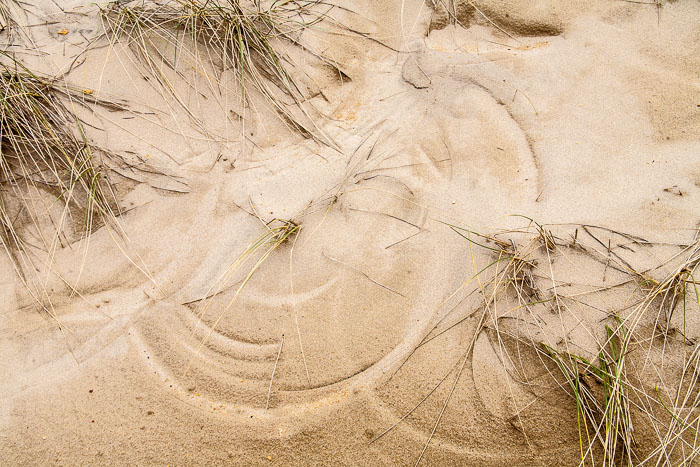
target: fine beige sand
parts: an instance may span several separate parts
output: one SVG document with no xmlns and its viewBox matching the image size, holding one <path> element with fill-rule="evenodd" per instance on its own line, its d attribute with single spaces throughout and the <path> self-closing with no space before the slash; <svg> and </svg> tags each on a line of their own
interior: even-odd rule
<svg viewBox="0 0 700 467">
<path fill-rule="evenodd" d="M 581 460 L 575 401 L 558 384 L 552 368 L 526 340 L 596 358 L 613 311 L 644 328 L 682 329 L 688 343 L 700 339 L 700 313 L 691 293 L 687 313 L 660 318 L 656 311 L 632 317 L 638 290 L 634 283 L 589 292 L 627 280 L 622 262 L 661 277 L 674 271 L 684 247 L 696 241 L 700 216 L 700 3 L 693 1 L 519 1 L 487 0 L 436 2 L 385 0 L 335 1 L 331 16 L 367 38 L 325 24 L 303 31 L 303 42 L 334 61 L 346 76 L 334 75 L 322 62 L 287 43 L 297 77 L 308 91 L 319 129 L 333 144 L 321 144 L 289 130 L 259 96 L 244 110 L 237 86 L 223 74 L 217 83 L 185 62 L 169 94 L 148 79 L 129 46 L 84 48 L 101 30 L 99 11 L 88 0 L 26 2 L 22 16 L 34 45 L 21 57 L 34 68 L 54 76 L 72 67 L 66 79 L 75 86 L 127 102 L 130 111 L 78 109 L 95 144 L 149 169 L 136 172 L 118 159 L 103 159 L 125 212 L 118 218 L 121 231 L 100 227 L 85 241 L 77 230 L 67 231 L 49 263 L 38 249 L 32 285 L 45 288 L 51 314 L 34 302 L 4 253 L 0 259 L 0 463 L 4 465 L 360 464 L 577 465 Z M 512 293 L 490 298 L 493 267 L 471 278 L 494 259 L 492 251 L 469 242 L 447 223 L 485 234 L 516 229 L 502 237 L 531 252 L 542 299 L 557 291 L 571 298 L 556 311 L 549 302 L 522 308 Z M 659 343 L 652 336 L 634 368 L 641 379 L 650 374 L 673 387 L 680 359 L 694 348 L 677 340 Z M 275 219 L 291 219 L 302 229 L 274 250 L 253 270 L 262 250 L 236 269 L 236 261 Z M 663 435 L 641 421 L 634 426 L 642 462 Z M 574 245 L 553 251 L 536 247 L 538 228 L 532 219 Z M 61 211 L 48 194 L 35 200 L 48 230 Z M 675 453 L 686 459 L 695 448 L 691 436 Z M 26 225 L 27 238 L 37 238 L 41 227 Z M 189 105 L 190 115 L 174 100 L 175 93 Z"/>
</svg>

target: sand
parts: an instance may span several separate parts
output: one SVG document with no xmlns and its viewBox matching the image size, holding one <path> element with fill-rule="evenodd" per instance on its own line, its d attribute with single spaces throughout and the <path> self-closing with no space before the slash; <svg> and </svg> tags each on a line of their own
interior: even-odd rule
<svg viewBox="0 0 700 467">
<path fill-rule="evenodd" d="M 427 2 L 344 1 L 332 14 L 339 21 L 376 39 L 329 33 L 331 26 L 304 31 L 303 40 L 335 61 L 347 76 L 342 80 L 296 49 L 300 81 L 323 92 L 312 99 L 320 128 L 339 150 L 291 132 L 259 98 L 242 125 L 227 112 L 242 112 L 232 83 L 218 95 L 200 74 L 175 84 L 198 121 L 142 76 L 131 50 L 96 48 L 66 78 L 76 86 L 126 100 L 133 112 L 83 111 L 95 144 L 128 158 L 143 157 L 158 173 L 134 173 L 108 162 L 125 213 L 119 219 L 123 234 L 102 227 L 83 241 L 78 234 L 55 252 L 50 272 L 39 273 L 53 306 L 53 318 L 32 300 L 4 255 L 0 257 L 0 460 L 3 465 L 69 464 L 415 464 L 518 465 L 575 465 L 580 461 L 575 402 L 555 384 L 535 352 L 499 336 L 525 336 L 555 345 L 565 340 L 585 355 L 595 357 L 611 310 L 626 310 L 634 285 L 601 293 L 558 314 L 543 305 L 533 308 L 538 327 L 518 313 L 510 296 L 482 310 L 486 295 L 471 277 L 492 260 L 491 251 L 471 245 L 444 223 L 488 233 L 515 227 L 528 229 L 512 237 L 526 246 L 538 232 L 526 216 L 568 238 L 574 235 L 601 251 L 601 262 L 572 248 L 547 266 L 547 250 L 535 253 L 544 270 L 574 292 L 592 284 L 610 285 L 626 277 L 605 262 L 606 251 L 581 225 L 602 226 L 668 245 L 615 250 L 641 270 L 660 263 L 694 240 L 700 214 L 700 3 L 682 0 L 649 5 L 632 2 L 456 1 L 457 25 L 444 7 Z M 26 20 L 37 51 L 24 59 L 50 75 L 64 70 L 100 30 L 99 11 L 86 0 L 41 2 L 26 7 Z M 272 251 L 238 295 L 236 292 L 255 260 L 232 272 L 231 265 L 265 231 L 263 221 L 293 218 L 302 230 Z M 689 340 L 700 338 L 700 318 L 689 312 L 685 329 Z M 604 244 L 622 244 L 625 237 L 599 229 L 590 232 Z M 653 446 L 654 432 L 640 422 L 637 443 Z"/>
</svg>

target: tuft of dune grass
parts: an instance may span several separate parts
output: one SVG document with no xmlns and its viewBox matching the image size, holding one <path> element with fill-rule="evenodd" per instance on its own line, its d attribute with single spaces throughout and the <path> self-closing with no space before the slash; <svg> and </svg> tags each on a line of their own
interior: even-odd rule
<svg viewBox="0 0 700 467">
<path fill-rule="evenodd" d="M 593 225 L 574 225 L 575 231 L 567 238 L 554 233 L 552 228 L 525 217 L 530 222 L 524 227 L 487 234 L 442 222 L 467 241 L 474 273 L 441 306 L 474 280 L 479 287 L 466 294 L 479 293 L 483 299 L 476 307 L 463 310 L 453 317 L 448 313 L 438 320 L 398 368 L 402 367 L 417 349 L 473 317 L 480 315 L 472 336 L 464 344 L 461 356 L 429 392 L 396 422 L 371 441 L 375 442 L 399 424 L 429 398 L 452 374 L 454 379 L 416 463 L 420 463 L 445 411 L 478 336 L 484 331 L 492 342 L 509 377 L 507 384 L 519 384 L 535 398 L 507 420 L 529 441 L 523 412 L 551 392 L 559 390 L 571 399 L 578 458 L 569 460 L 574 464 L 611 466 L 654 465 L 696 465 L 700 451 L 700 344 L 687 336 L 687 320 L 699 321 L 700 297 L 697 276 L 700 269 L 700 230 L 690 244 L 655 243 L 636 236 Z M 621 254 L 622 250 L 639 253 L 661 246 L 676 252 L 661 262 L 653 252 L 654 266 L 646 270 L 636 270 Z M 578 270 L 574 258 L 600 264 L 602 284 L 586 276 L 560 278 L 554 265 L 559 262 Z M 628 302 L 611 301 L 602 308 L 586 302 L 596 297 L 606 303 L 603 293 L 630 293 Z M 564 319 L 572 320 L 593 342 L 583 343 L 564 324 Z M 474 254 L 476 248 L 490 255 L 487 266 L 478 267 Z M 561 331 L 548 327 L 545 318 L 561 321 Z M 582 315 L 586 310 L 605 315 L 603 319 Z M 599 232 L 604 232 L 612 238 L 606 242 L 598 238 Z M 605 283 L 606 273 L 613 273 L 617 280 Z M 538 361 L 543 373 L 531 367 Z M 532 371 L 542 376 L 527 376 Z M 576 285 L 571 293 L 566 287 Z M 506 327 L 505 322 L 519 323 Z"/>
<path fill-rule="evenodd" d="M 292 76 L 293 62 L 284 51 L 286 47 L 298 47 L 341 72 L 328 60 L 302 45 L 299 37 L 302 31 L 322 21 L 330 7 L 325 2 L 318 0 L 293 1 L 279 0 L 271 2 L 230 0 L 173 0 L 164 2 L 113 2 L 100 9 L 104 32 L 112 45 L 120 41 L 131 46 L 146 72 L 181 105 L 193 120 L 198 121 L 172 83 L 165 70 L 177 71 L 177 63 L 184 60 L 212 82 L 219 78 L 208 75 L 207 68 L 213 64 L 219 65 L 220 71 L 233 70 L 244 102 L 250 104 L 250 95 L 253 90 L 265 100 L 291 129 L 305 136 L 329 144 L 329 140 L 316 125 L 305 91 Z"/>
<path fill-rule="evenodd" d="M 76 113 L 76 106 L 102 105 L 113 109 L 122 109 L 121 103 L 96 98 L 89 92 L 69 86 L 59 80 L 32 71 L 9 55 L 3 54 L 0 60 L 0 241 L 20 278 L 28 285 L 26 272 L 35 271 L 35 250 L 42 250 L 52 256 L 67 225 L 77 225 L 86 237 L 99 225 L 115 219 L 118 214 L 115 195 L 102 170 L 94 148 L 87 139 L 83 123 Z M 46 224 L 48 214 L 35 199 L 48 192 L 64 210 L 58 221 L 50 219 L 54 224 L 54 237 L 45 237 L 42 225 Z M 28 219 L 39 237 L 39 244 L 26 238 L 18 228 L 17 221 L 20 215 Z"/>
<path fill-rule="evenodd" d="M 700 344 L 686 339 L 687 313 L 700 311 L 700 292 L 696 278 L 700 265 L 700 240 L 698 236 L 688 245 L 676 245 L 681 250 L 670 259 L 647 271 L 638 271 L 612 250 L 610 241 L 605 252 L 577 237 L 579 229 L 568 239 L 556 236 L 547 228 L 529 219 L 530 223 L 522 232 L 531 239 L 517 244 L 498 235 L 486 235 L 453 226 L 451 228 L 475 246 L 489 250 L 495 259 L 509 258 L 510 267 L 500 268 L 488 285 L 488 296 L 510 296 L 529 317 L 537 316 L 537 306 L 545 305 L 555 314 L 575 314 L 571 305 L 586 295 L 626 285 L 635 288 L 640 298 L 634 303 L 607 311 L 610 324 L 600 323 L 604 331 L 596 360 L 576 353 L 576 340 L 568 335 L 555 344 L 541 341 L 541 335 L 524 332 L 515 336 L 500 330 L 497 315 L 490 320 L 504 354 L 503 342 L 514 339 L 535 351 L 551 377 L 575 402 L 580 464 L 609 466 L 649 464 L 664 465 L 693 465 L 700 453 Z M 611 286 L 591 284 L 592 290 L 572 296 L 559 292 L 556 286 L 546 289 L 533 276 L 561 285 L 572 279 L 555 278 L 552 266 L 555 259 L 569 262 L 573 252 L 581 253 L 626 276 L 627 280 Z M 653 243 L 637 237 L 603 228 L 640 249 L 652 247 Z M 676 339 L 670 322 L 673 314 L 683 313 L 681 339 Z M 672 260 L 678 264 L 662 281 L 651 278 L 651 272 L 657 273 Z M 637 439 L 638 426 L 644 426 L 657 437 L 642 443 Z M 594 226 L 580 226 L 597 244 L 604 245 L 592 232 Z M 680 370 L 668 374 L 663 365 L 672 365 Z M 600 335 L 599 330 L 592 326 L 587 331 L 592 335 Z M 654 354 L 660 347 L 661 356 Z"/>
</svg>

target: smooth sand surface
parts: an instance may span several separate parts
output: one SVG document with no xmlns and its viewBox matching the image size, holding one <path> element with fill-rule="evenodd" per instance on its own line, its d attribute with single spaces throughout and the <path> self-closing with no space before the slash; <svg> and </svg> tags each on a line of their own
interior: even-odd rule
<svg viewBox="0 0 700 467">
<path fill-rule="evenodd" d="M 521 310 L 512 296 L 489 302 L 481 286 L 494 272 L 469 280 L 494 258 L 489 250 L 472 245 L 444 223 L 487 233 L 519 227 L 509 238 L 526 248 L 538 234 L 528 217 L 551 227 L 561 238 L 576 238 L 600 254 L 597 261 L 573 247 L 561 252 L 535 251 L 540 288 L 548 294 L 559 286 L 572 294 L 625 280 L 625 274 L 610 266 L 608 245 L 639 271 L 657 265 L 680 251 L 674 245 L 632 245 L 620 234 L 581 225 L 604 226 L 658 243 L 692 244 L 700 216 L 700 2 L 682 0 L 649 5 L 619 1 L 497 1 L 455 2 L 459 25 L 444 8 L 419 1 L 343 1 L 330 15 L 377 40 L 333 32 L 332 24 L 303 32 L 303 40 L 336 62 L 347 76 L 341 79 L 317 60 L 288 45 L 300 82 L 315 92 L 316 121 L 338 150 L 289 131 L 260 98 L 245 113 L 245 127 L 231 115 L 243 113 L 235 83 L 222 76 L 218 87 L 192 69 L 171 79 L 193 115 L 146 78 L 129 47 L 93 48 L 66 77 L 74 85 L 126 100 L 133 112 L 84 111 L 95 144 L 128 158 L 146 161 L 157 173 L 132 173 L 115 161 L 106 161 L 125 212 L 119 219 L 123 234 L 101 227 L 86 241 L 69 232 L 51 267 L 36 274 L 50 295 L 53 317 L 32 300 L 4 255 L 0 259 L 0 459 L 2 464 L 414 464 L 420 455 L 426 464 L 511 465 L 575 465 L 580 459 L 575 403 L 556 385 L 535 352 L 503 337 L 523 336 L 595 357 L 611 311 L 626 312 L 635 292 L 633 283 L 591 295 L 556 314 L 548 303 Z M 48 74 L 63 71 L 101 29 L 98 10 L 87 1 L 61 2 L 66 14 L 49 0 L 25 7 L 36 52 L 25 60 Z M 270 253 L 240 292 L 236 293 L 263 250 L 236 269 L 236 260 L 267 229 L 260 220 L 291 219 L 302 229 Z M 697 308 L 685 322 L 687 339 L 700 338 Z M 638 424 L 638 443 L 656 439 L 651 428 Z"/>
</svg>

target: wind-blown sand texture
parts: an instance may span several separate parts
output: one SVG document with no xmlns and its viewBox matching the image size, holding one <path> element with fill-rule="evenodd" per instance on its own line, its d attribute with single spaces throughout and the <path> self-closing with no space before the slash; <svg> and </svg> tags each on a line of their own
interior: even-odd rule
<svg viewBox="0 0 700 467">
<path fill-rule="evenodd" d="M 32 69 L 64 80 L 87 95 L 118 101 L 124 108 L 69 104 L 82 121 L 122 214 L 86 237 L 79 215 L 59 221 L 66 212 L 50 190 L 26 192 L 38 217 L 6 201 L 32 256 L 21 282 L 10 255 L 0 255 L 0 464 L 80 464 L 357 464 L 568 465 L 600 463 L 671 465 L 697 462 L 699 419 L 697 370 L 700 327 L 697 290 L 700 183 L 700 3 L 693 1 L 460 1 L 336 0 L 312 7 L 327 14 L 320 22 L 276 43 L 304 99 L 272 91 L 309 132 L 289 127 L 255 86 L 244 101 L 234 71 L 183 39 L 175 66 L 163 65 L 176 51 L 162 40 L 162 57 L 146 59 L 119 34 L 103 36 L 108 23 L 91 1 L 5 2 L 18 23 L 2 32 L 8 51 Z M 577 411 L 574 388 L 604 402 L 605 378 L 591 370 L 603 354 L 615 361 L 609 373 L 625 375 L 612 394 L 626 397 L 614 422 L 634 430 L 609 436 L 603 411 Z M 60 221 L 66 224 L 59 242 L 51 240 Z M 572 354 L 587 360 L 571 369 Z"/>
</svg>

